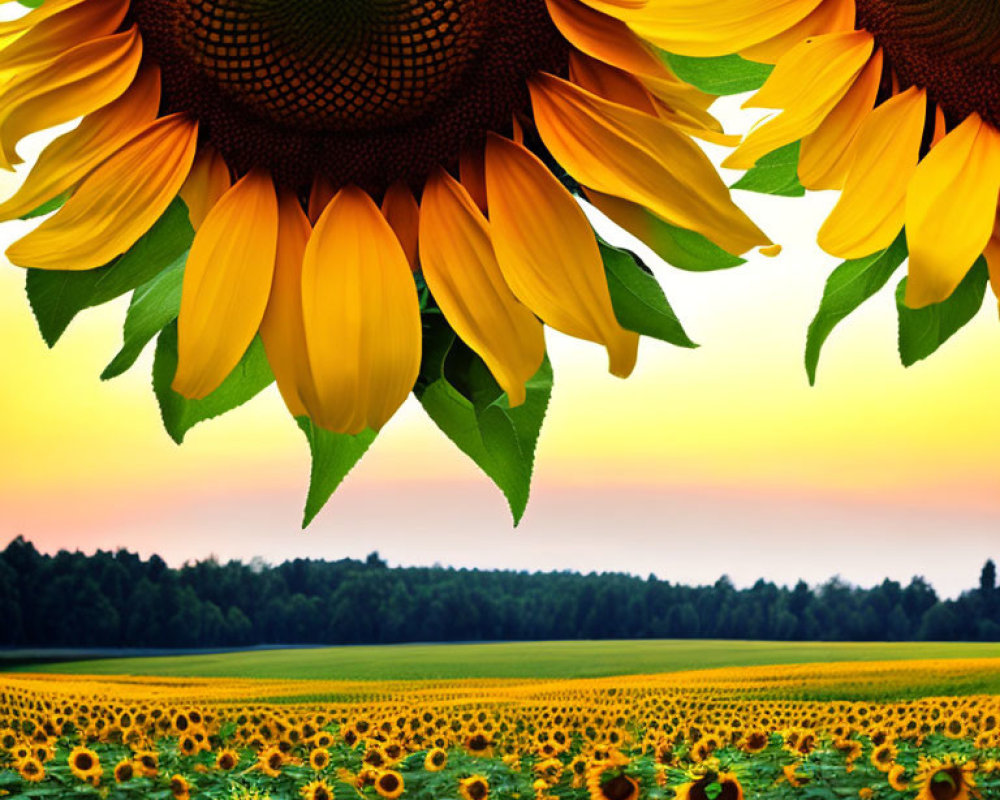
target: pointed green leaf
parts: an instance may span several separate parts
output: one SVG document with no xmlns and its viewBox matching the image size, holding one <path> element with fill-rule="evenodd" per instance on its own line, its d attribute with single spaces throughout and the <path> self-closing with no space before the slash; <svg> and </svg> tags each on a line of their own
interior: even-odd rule
<svg viewBox="0 0 1000 800">
<path fill-rule="evenodd" d="M 983 305 L 988 279 L 988 271 L 985 259 L 980 257 L 976 263 L 949 298 L 939 303 L 919 309 L 908 308 L 904 302 L 906 283 L 905 277 L 898 286 L 896 294 L 899 328 L 899 353 L 903 365 L 908 367 L 932 354 L 945 342 L 972 319 Z"/>
<path fill-rule="evenodd" d="M 86 271 L 60 271 L 28 269 L 26 287 L 29 300 L 43 338 L 50 347 L 55 344 L 77 313 L 84 309 L 107 302 L 149 281 L 183 255 L 189 248 L 194 236 L 186 207 L 180 199 L 175 199 L 162 217 L 125 253 L 106 266 Z"/>
<path fill-rule="evenodd" d="M 164 327 L 177 318 L 179 312 L 186 254 L 151 280 L 134 291 L 125 321 L 123 334 L 124 340 L 123 346 L 101 375 L 102 380 L 107 380 L 123 373 L 133 365 L 145 347 Z"/>
<path fill-rule="evenodd" d="M 707 93 L 720 96 L 739 94 L 757 90 L 764 84 L 773 69 L 772 65 L 753 62 L 736 55 L 703 58 L 677 55 L 672 53 L 663 53 L 671 70 L 682 80 Z"/>
<path fill-rule="evenodd" d="M 199 422 L 219 416 L 245 403 L 274 381 L 260 338 L 256 337 L 240 362 L 217 389 L 206 397 L 198 400 L 190 400 L 173 391 L 171 386 L 177 367 L 177 323 L 171 323 L 159 334 L 153 364 L 153 387 L 160 406 L 162 420 L 168 433 L 179 445 L 189 430 Z"/>
<path fill-rule="evenodd" d="M 805 362 L 810 384 L 815 384 L 816 372 L 823 344 L 836 326 L 863 303 L 883 288 L 907 256 L 905 234 L 900 234 L 896 241 L 886 250 L 861 259 L 847 261 L 838 266 L 827 280 L 819 309 L 808 330 L 805 355 Z"/>
<path fill-rule="evenodd" d="M 614 311 L 621 325 L 627 329 L 682 347 L 693 348 L 697 346 L 686 334 L 655 277 L 638 256 L 626 250 L 617 248 L 599 240 L 599 245 L 605 268 Z"/>
<path fill-rule="evenodd" d="M 536 446 L 551 394 L 553 379 L 552 368 L 547 358 L 535 376 L 528 382 L 526 402 L 516 408 L 510 408 L 508 400 L 481 359 L 461 342 L 440 316 L 425 321 L 423 365 L 415 392 L 425 410 L 443 432 L 494 481 L 506 496 L 516 525 L 527 507 Z"/>
<path fill-rule="evenodd" d="M 805 195 L 805 190 L 798 178 L 798 167 L 801 143 L 795 142 L 772 152 L 761 158 L 756 165 L 744 174 L 731 188 L 778 196 L 800 197 Z"/>
<path fill-rule="evenodd" d="M 297 423 L 307 438 L 312 458 L 310 483 L 302 526 L 306 528 L 325 505 L 347 475 L 366 452 L 376 437 L 376 432 L 368 429 L 357 435 L 337 434 L 317 426 L 306 416 L 296 418 Z"/>
</svg>

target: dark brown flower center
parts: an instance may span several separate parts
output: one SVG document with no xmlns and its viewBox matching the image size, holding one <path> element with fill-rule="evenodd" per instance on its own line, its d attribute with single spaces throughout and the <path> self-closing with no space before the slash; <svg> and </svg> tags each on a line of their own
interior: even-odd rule
<svg viewBox="0 0 1000 800">
<path fill-rule="evenodd" d="M 76 756 L 75 763 L 76 767 L 81 771 L 87 771 L 91 769 L 93 765 L 93 759 L 88 753 L 81 753 Z"/>
<path fill-rule="evenodd" d="M 397 179 L 420 180 L 438 163 L 454 164 L 462 147 L 478 144 L 489 130 L 510 131 L 512 114 L 530 110 L 525 79 L 538 70 L 564 72 L 567 46 L 550 21 L 542 0 L 279 0 L 132 0 L 132 17 L 142 33 L 147 58 L 162 68 L 164 99 L 162 112 L 187 111 L 200 120 L 202 137 L 216 146 L 239 173 L 257 165 L 269 169 L 281 183 L 306 191 L 317 173 L 336 187 L 350 181 L 375 192 Z"/>
<path fill-rule="evenodd" d="M 898 78 L 902 88 L 916 86 L 927 90 L 930 100 L 941 106 L 950 125 L 954 126 L 976 111 L 994 126 L 1000 126 L 1000 4 L 993 0 L 857 0 L 857 25 L 871 32 L 885 52 L 887 69 L 891 68 Z"/>
<path fill-rule="evenodd" d="M 941 770 L 932 775 L 930 782 L 930 792 L 934 800 L 955 800 L 961 793 L 963 785 L 963 777 L 961 769 L 956 766 L 945 770 Z"/>
<path fill-rule="evenodd" d="M 601 794 L 608 800 L 626 800 L 632 796 L 635 788 L 634 784 L 623 774 L 621 774 L 601 783 Z"/>
<path fill-rule="evenodd" d="M 391 793 L 399 786 L 399 780 L 394 774 L 386 774 L 381 777 L 379 783 L 383 791 Z"/>
</svg>

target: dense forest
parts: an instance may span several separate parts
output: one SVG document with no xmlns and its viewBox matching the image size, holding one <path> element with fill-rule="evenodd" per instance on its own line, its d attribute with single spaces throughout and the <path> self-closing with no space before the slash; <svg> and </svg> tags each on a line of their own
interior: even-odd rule
<svg viewBox="0 0 1000 800">
<path fill-rule="evenodd" d="M 365 560 L 292 560 L 276 566 L 207 560 L 172 569 L 157 555 L 145 560 L 125 550 L 88 555 L 63 550 L 50 557 L 19 536 L 0 553 L 0 645 L 54 647 L 220 647 L 274 643 L 371 643 L 441 641 L 636 638 L 705 638 L 794 640 L 1000 640 L 1000 593 L 992 560 L 982 568 L 978 585 L 955 600 L 942 601 L 926 581 L 916 576 L 905 586 L 889 580 L 867 590 L 834 579 L 816 588 L 801 582 L 790 588 L 761 580 L 748 589 L 737 589 L 726 576 L 708 586 L 683 586 L 650 576 L 645 579 L 624 574 L 537 573 L 440 568 L 391 568 L 374 552 Z"/>
</svg>

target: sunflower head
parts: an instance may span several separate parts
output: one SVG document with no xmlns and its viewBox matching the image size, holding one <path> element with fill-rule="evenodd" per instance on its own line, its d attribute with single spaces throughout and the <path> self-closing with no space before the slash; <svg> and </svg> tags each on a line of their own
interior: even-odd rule
<svg viewBox="0 0 1000 800">
<path fill-rule="evenodd" d="M 923 333 L 926 318 L 913 312 L 950 302 L 941 313 L 954 314 L 959 328 L 979 307 L 988 279 L 1000 293 L 1000 228 L 997 223 L 1000 188 L 1000 68 L 996 56 L 1000 38 L 1000 11 L 994 0 L 792 0 L 780 3 L 733 0 L 691 6 L 683 0 L 664 0 L 621 14 L 633 28 L 670 51 L 702 56 L 740 53 L 746 58 L 775 65 L 768 80 L 747 105 L 781 112 L 753 130 L 724 164 L 733 168 L 752 169 L 773 153 L 784 152 L 798 166 L 786 179 L 800 188 L 841 191 L 840 199 L 818 233 L 819 245 L 846 263 L 832 275 L 807 349 L 807 367 L 813 380 L 821 346 L 831 327 L 831 312 L 841 319 L 882 287 L 908 258 L 907 278 L 897 285 L 901 359 L 906 367 L 934 352 L 952 332 L 927 340 Z M 868 287 L 845 304 L 841 292 L 861 274 Z"/>
<path fill-rule="evenodd" d="M 344 474 L 412 391 L 444 431 L 483 426 L 494 413 L 513 414 L 519 429 L 538 432 L 551 387 L 544 325 L 606 348 L 610 372 L 625 378 L 634 368 L 640 333 L 691 347 L 655 282 L 637 258 L 599 242 L 580 203 L 590 204 L 688 270 L 735 266 L 738 254 L 771 242 L 732 202 L 727 188 L 693 138 L 730 142 L 706 110 L 713 98 L 678 79 L 656 48 L 618 17 L 615 4 L 574 0 L 404 0 L 288 3 L 270 0 L 51 0 L 16 22 L 17 39 L 0 53 L 0 68 L 15 76 L 0 89 L 0 167 L 17 163 L 17 143 L 27 134 L 82 116 L 82 123 L 50 144 L 21 188 L 0 207 L 0 219 L 13 219 L 67 194 L 65 203 L 7 251 L 11 262 L 32 270 L 32 300 L 61 294 L 33 288 L 100 267 L 123 292 L 153 282 L 180 282 L 181 300 L 164 310 L 153 384 L 164 408 L 233 407 L 274 381 L 316 451 L 347 441 Z M 168 431 L 179 441 L 199 413 L 164 412 Z M 490 474 L 530 474 L 531 444 L 516 463 L 494 470 L 476 455 Z M 526 477 L 503 487 L 519 517 L 526 499 Z M 136 360 L 128 346 L 104 373 L 118 375 Z M 43 332 L 53 342 L 63 328 L 36 307 Z M 182 736 L 195 721 L 180 711 L 172 725 Z"/>
</svg>

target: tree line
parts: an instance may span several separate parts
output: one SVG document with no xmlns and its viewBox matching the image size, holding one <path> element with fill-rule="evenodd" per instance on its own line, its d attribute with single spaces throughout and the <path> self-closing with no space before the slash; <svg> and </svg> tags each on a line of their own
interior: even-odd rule
<svg viewBox="0 0 1000 800">
<path fill-rule="evenodd" d="M 263 644 L 313 644 L 630 638 L 707 638 L 773 640 L 1000 640 L 1000 592 L 992 560 L 981 569 L 978 585 L 953 600 L 941 600 L 925 579 L 916 576 L 906 585 L 888 579 L 873 588 L 856 588 L 836 578 L 813 588 L 801 580 L 791 588 L 763 580 L 740 590 L 725 576 L 709 586 L 690 586 L 618 573 L 536 572 L 419 567 L 390 567 L 374 552 L 365 561 L 295 559 L 276 566 L 209 559 L 171 569 L 158 555 L 145 559 L 127 550 L 44 554 L 20 536 L 0 552 L 0 646 L 204 648 Z"/>
</svg>

